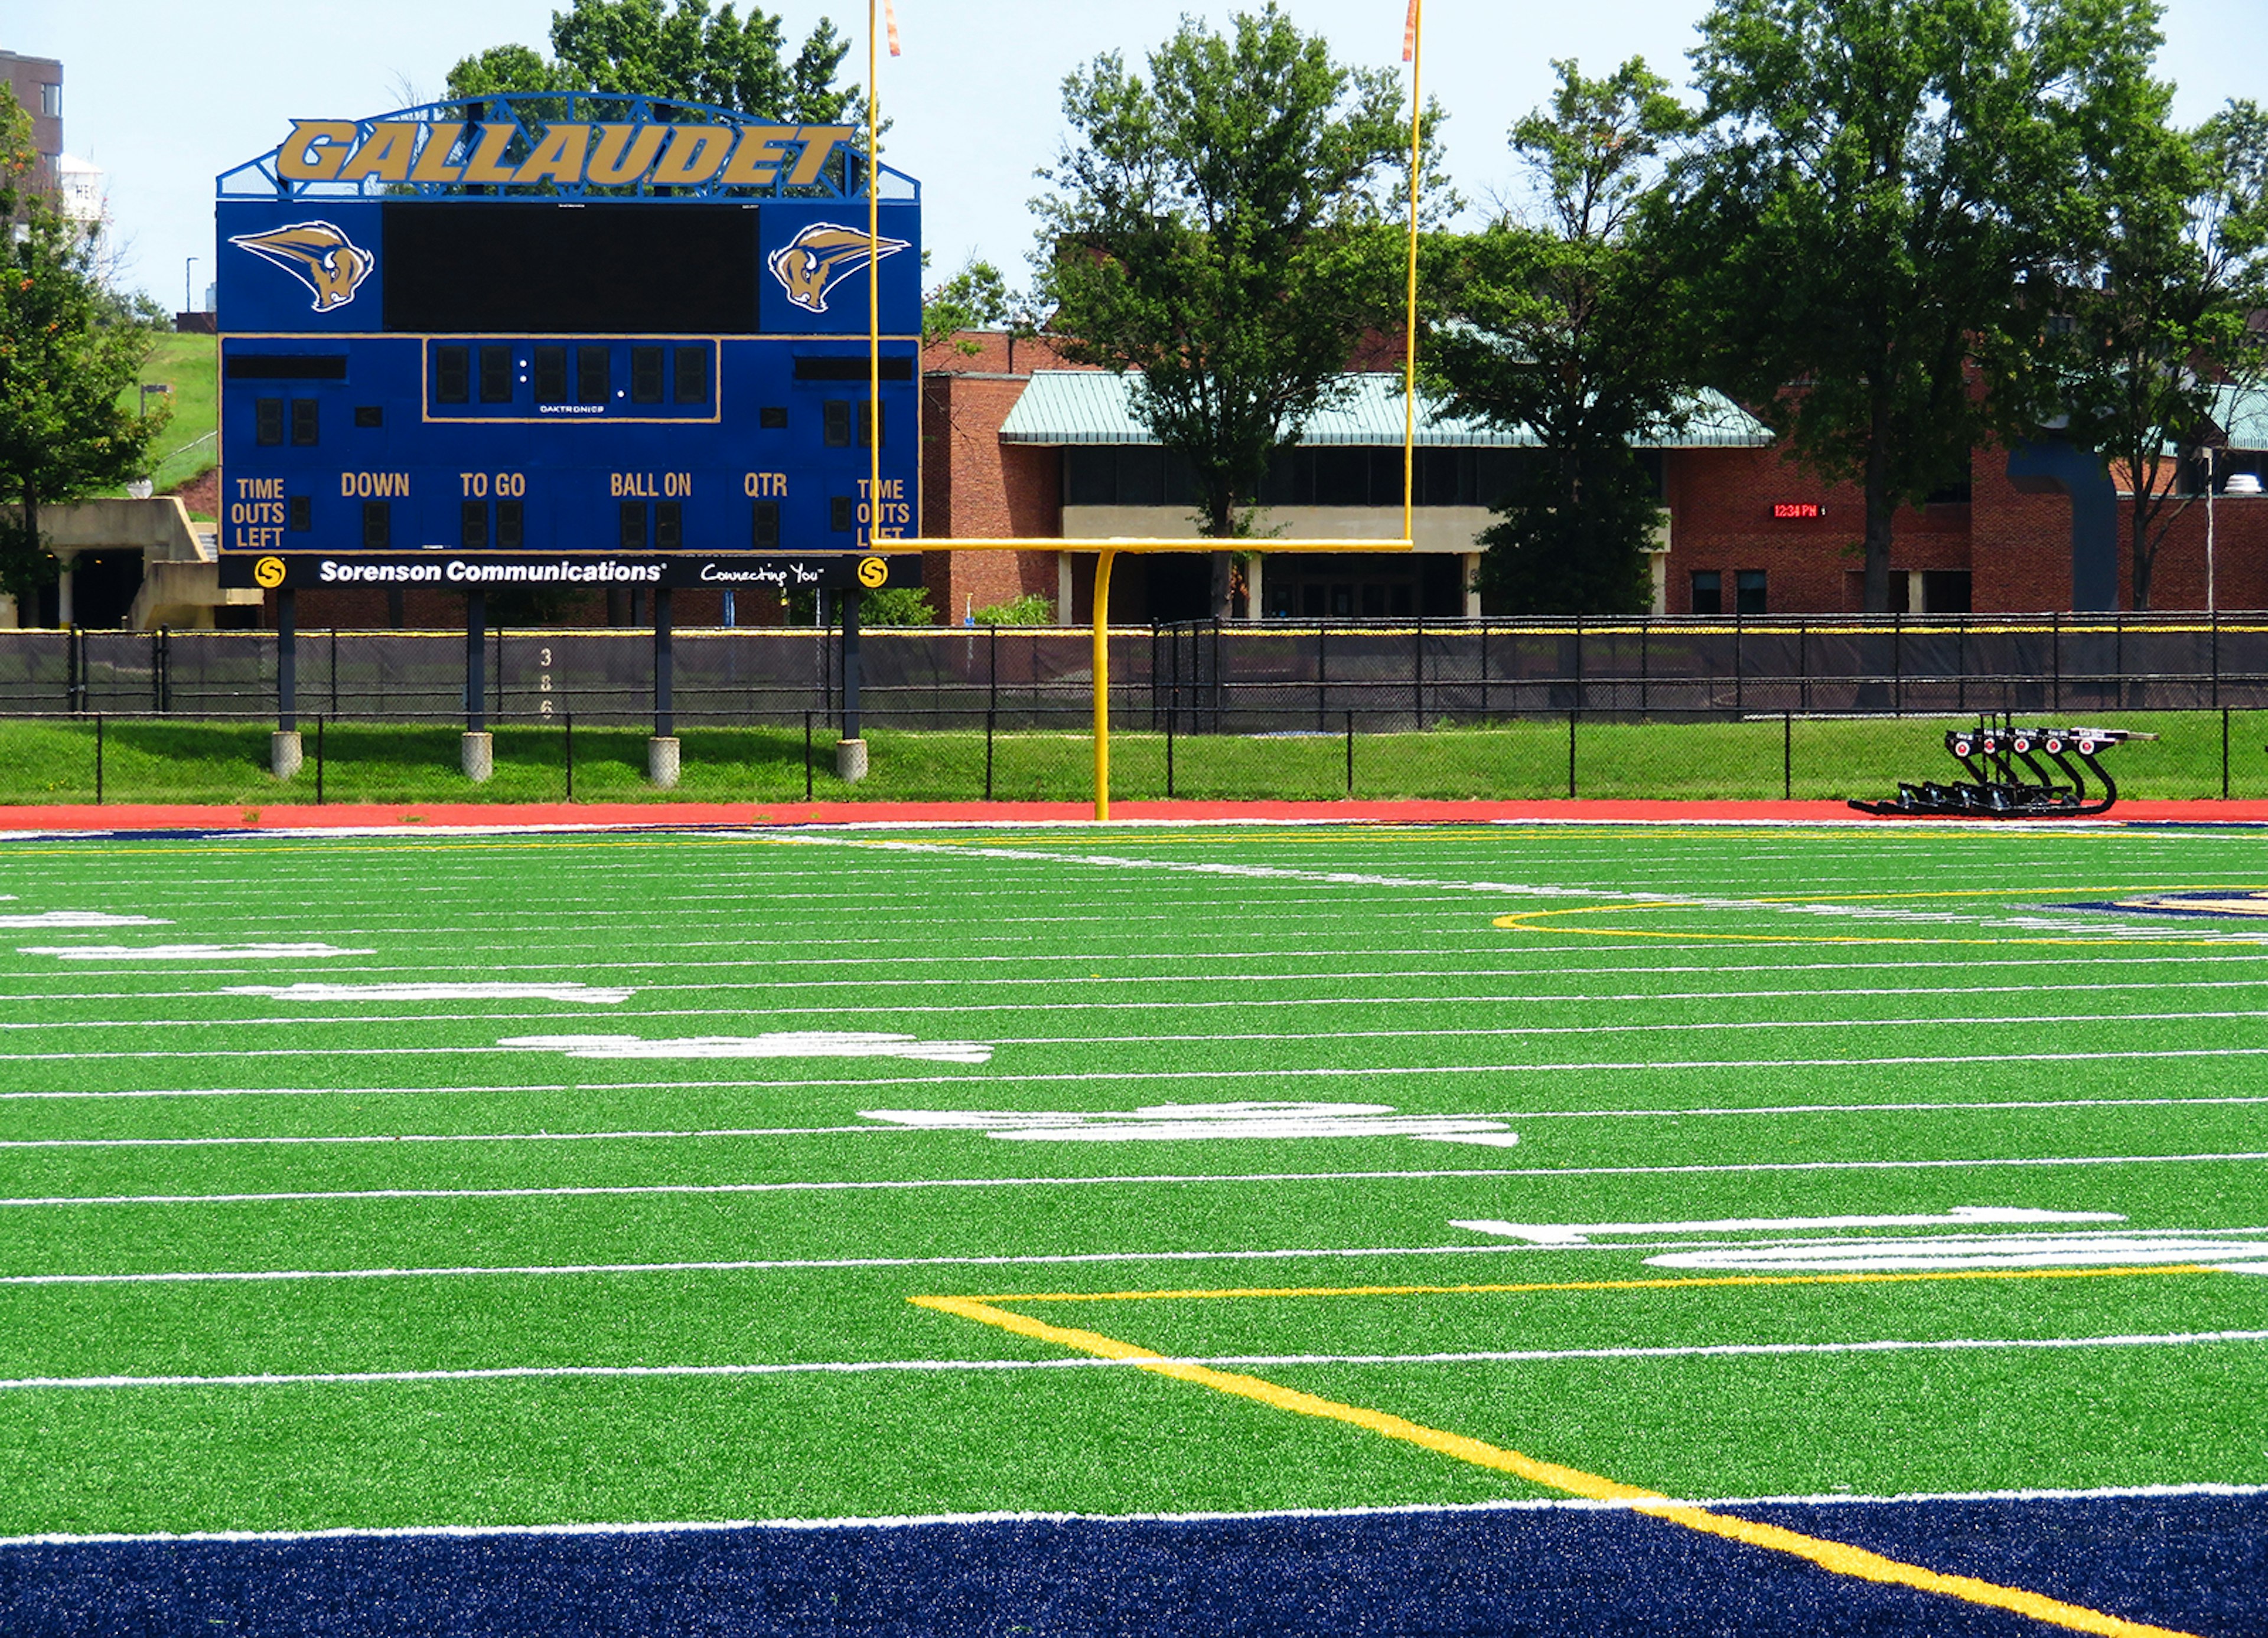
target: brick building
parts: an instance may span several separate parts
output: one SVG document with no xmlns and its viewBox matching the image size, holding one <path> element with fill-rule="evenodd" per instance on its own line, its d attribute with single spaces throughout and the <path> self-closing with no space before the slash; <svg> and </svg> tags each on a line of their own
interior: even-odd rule
<svg viewBox="0 0 2268 1638">
<path fill-rule="evenodd" d="M 975 333 L 930 347 L 924 357 L 923 532 L 931 536 L 1064 539 L 1059 551 L 928 555 L 924 573 L 945 619 L 1032 592 L 1051 598 L 1066 623 L 1089 621 L 1094 556 L 1075 542 L 1110 536 L 1191 533 L 1190 501 L 1148 434 L 1130 419 L 1116 378 L 1069 367 L 1044 341 Z M 1856 486 L 1823 484 L 1793 462 L 1758 422 L 1713 395 L 1699 400 L 1690 428 L 1645 452 L 1658 474 L 1668 519 L 1653 557 L 1656 613 L 1844 613 L 1861 609 L 1863 499 Z M 1237 603 L 1241 618 L 1479 613 L 1469 589 L 1492 483 L 1533 440 L 1428 415 L 1420 407 L 1414 555 L 1263 558 Z M 2072 608 L 2072 503 L 2065 495 L 2022 490 L 2008 477 L 2006 451 L 1978 449 L 1967 482 L 1896 515 L 1891 558 L 1891 607 L 1907 613 L 2042 612 Z M 2160 611 L 2207 606 L 2207 540 L 2211 534 L 2214 607 L 2268 608 L 2268 500 L 2256 481 L 2268 471 L 2268 392 L 2223 393 L 2213 505 L 2192 497 L 2173 522 L 2158 557 L 2151 604 Z M 1401 416 L 1398 375 L 1360 376 L 1353 403 L 1318 418 L 1302 448 L 1280 458 L 1263 494 L 1270 522 L 1301 537 L 1395 538 L 1400 534 Z M 1134 621 L 1204 614 L 1203 558 L 1129 559 L 1113 577 L 1112 619 Z M 2131 516 L 2118 496 L 2119 606 L 2132 607 Z"/>
</svg>

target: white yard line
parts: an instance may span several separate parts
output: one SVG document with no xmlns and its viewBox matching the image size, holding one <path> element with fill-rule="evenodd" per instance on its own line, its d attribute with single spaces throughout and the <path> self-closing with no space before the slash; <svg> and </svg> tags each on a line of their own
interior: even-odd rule
<svg viewBox="0 0 2268 1638">
<path fill-rule="evenodd" d="M 1536 1497 L 1460 1503 L 1415 1503 L 1337 1508 L 1122 1514 L 1007 1511 L 797 1518 L 364 1527 L 343 1526 L 309 1531 L 49 1533 L 0 1538 L 0 1549 L 117 1545 L 606 1537 L 763 1531 L 813 1532 L 1026 1524 L 1073 1525 L 1104 1532 L 1126 1525 L 1233 1523 L 1245 1521 L 1476 1516 L 1511 1512 L 1628 1511 L 1640 1503 L 1569 1497 Z M 1869 1495 L 1833 1494 L 1671 1498 L 1683 1505 L 1709 1508 L 1782 1506 L 1889 1506 L 2007 1502 L 2045 1504 L 2128 1500 L 2247 1499 L 2268 1495 L 2268 1485 L 2183 1484 Z"/>
<path fill-rule="evenodd" d="M 339 1385 L 543 1379 L 700 1378 L 891 1373 L 954 1373 L 1089 1369 L 1141 1369 L 1160 1361 L 1075 1356 L 1044 1360 L 952 1360 L 924 1359 L 673 1365 L 543 1365 L 360 1371 L 143 1376 L 125 1375 L 0 1378 L 0 1392 Z M 1161 1356 L 1165 1363 L 1206 1367 L 1363 1366 L 1395 1367 L 1651 1359 L 1766 1357 L 1895 1353 L 2164 1348 L 2268 1341 L 2268 1330 L 2228 1331 L 2043 1338 L 1922 1340 L 1892 1339 L 1817 1343 L 1758 1343 L 1553 1349 L 1443 1351 L 1407 1354 L 1246 1354 Z"/>
</svg>

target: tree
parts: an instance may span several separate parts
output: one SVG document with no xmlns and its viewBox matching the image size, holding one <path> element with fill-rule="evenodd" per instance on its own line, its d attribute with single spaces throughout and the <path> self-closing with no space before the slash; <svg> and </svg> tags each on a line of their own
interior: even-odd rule
<svg viewBox="0 0 2268 1638">
<path fill-rule="evenodd" d="M 935 345 L 963 330 L 1005 329 L 1009 336 L 1012 371 L 1014 341 L 1037 333 L 1037 324 L 1028 299 L 1011 290 L 998 269 L 987 261 L 973 256 L 961 269 L 923 296 L 923 341 L 925 348 Z M 980 349 L 976 344 L 964 342 L 956 344 L 963 355 L 973 356 Z"/>
<path fill-rule="evenodd" d="M 1063 104 L 1074 136 L 1055 165 L 1037 173 L 1056 192 L 1034 202 L 1043 222 L 1035 281 L 1063 352 L 1074 361 L 1138 372 L 1132 408 L 1166 448 L 1187 459 L 1199 499 L 1201 533 L 1225 540 L 1249 532 L 1252 505 L 1273 450 L 1297 441 L 1307 422 L 1343 392 L 1342 372 L 1363 336 L 1395 320 L 1399 307 L 1400 241 L 1391 231 L 1396 161 L 1408 142 L 1397 75 L 1336 64 L 1323 39 L 1303 35 L 1271 1 L 1263 12 L 1236 16 L 1228 37 L 1192 18 L 1149 57 L 1146 81 L 1110 52 L 1065 80 Z M 1212 604 L 1227 613 L 1229 553 L 1213 553 Z"/>
<path fill-rule="evenodd" d="M 1964 477 L 1977 444 L 2025 437 L 2055 398 L 2040 337 L 2042 305 L 2124 153 L 2164 124 L 2169 92 L 2148 71 L 2159 40 L 2155 0 L 1717 0 L 1694 55 L 1708 138 L 1680 168 L 1674 219 L 1698 301 L 1708 374 L 1784 434 L 1798 459 L 1828 480 L 1857 481 L 1865 490 L 1864 606 L 1885 610 L 1894 510 Z"/>
<path fill-rule="evenodd" d="M 460 60 L 448 73 L 450 97 L 572 89 L 615 92 L 722 107 L 789 123 L 843 123 L 858 106 L 858 92 L 836 87 L 835 77 L 850 44 L 824 17 L 815 25 L 792 61 L 785 60 L 782 19 L 754 5 L 743 20 L 729 3 L 713 14 L 703 0 L 573 0 L 571 11 L 554 13 L 549 40 L 556 60 L 548 62 L 534 49 L 519 45 L 496 47 Z"/>
<path fill-rule="evenodd" d="M 0 99 L 0 590 L 19 598 L 55 579 L 59 566 L 43 547 L 39 517 L 43 505 L 70 501 L 138 475 L 167 411 L 142 414 L 132 387 L 151 349 L 154 330 L 147 314 L 99 282 L 95 231 L 63 215 L 58 202 L 38 186 L 29 118 L 11 99 Z"/>
<path fill-rule="evenodd" d="M 1645 555 L 1660 513 L 1652 482 L 1631 445 L 1646 432 L 1674 425 L 1684 378 L 1667 322 L 1668 272 L 1644 230 L 1647 203 L 1660 193 L 1665 154 L 1692 130 L 1693 119 L 1640 58 L 1630 59 L 1605 79 L 1585 79 L 1573 61 L 1554 62 L 1560 84 L 1551 104 L 1517 122 L 1509 140 L 1530 172 L 1538 209 L 1528 222 L 1504 216 L 1479 234 L 1440 245 L 1434 259 L 1440 324 L 1428 337 L 1429 383 L 1454 413 L 1534 435 L 1540 448 L 1509 496 L 1487 497 L 1506 519 L 1483 533 L 1482 586 L 1499 609 L 1521 613 L 1643 612 L 1651 599 Z"/>
<path fill-rule="evenodd" d="M 2150 608 L 2157 555 L 2169 530 L 2194 498 L 2181 481 L 2181 463 L 2211 441 L 2215 402 L 2224 383 L 2255 376 L 2268 359 L 2268 338 L 2249 320 L 2268 300 L 2268 117 L 2256 103 L 2235 101 L 2195 132 L 2171 131 L 2146 151 L 2103 218 L 2088 261 L 2073 269 L 2060 294 L 2057 326 L 2072 434 L 2122 466 L 2129 474 L 2132 606 Z"/>
</svg>

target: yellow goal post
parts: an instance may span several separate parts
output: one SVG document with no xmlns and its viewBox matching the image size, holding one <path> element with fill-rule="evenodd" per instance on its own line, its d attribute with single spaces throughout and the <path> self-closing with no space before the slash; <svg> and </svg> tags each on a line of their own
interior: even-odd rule
<svg viewBox="0 0 2268 1638">
<path fill-rule="evenodd" d="M 1402 534 L 1399 540 L 1183 538 L 911 538 L 887 540 L 873 531 L 866 543 L 867 551 L 1094 551 L 1097 555 L 1092 614 L 1094 818 L 1109 819 L 1108 592 L 1114 561 L 1118 555 L 1232 551 L 1241 554 L 1410 553 L 1414 548 L 1414 472 L 1419 201 L 1422 162 L 1422 0 L 1408 0 L 1403 58 L 1411 65 L 1405 308 L 1404 408 Z M 885 0 L 868 0 L 867 155 L 870 425 L 881 429 L 879 280 L 880 123 L 880 13 Z M 870 516 L 878 515 L 881 484 L 881 437 L 871 438 Z M 900 55 L 894 17 L 888 26 L 890 55 Z"/>
</svg>

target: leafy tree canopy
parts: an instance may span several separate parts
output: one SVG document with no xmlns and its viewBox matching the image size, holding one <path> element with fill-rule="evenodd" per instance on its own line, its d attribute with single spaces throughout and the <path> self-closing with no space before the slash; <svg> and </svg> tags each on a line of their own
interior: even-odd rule
<svg viewBox="0 0 2268 1638">
<path fill-rule="evenodd" d="M 2037 341 L 2058 265 L 2067 264 L 2129 154 L 2163 128 L 2170 93 L 2149 71 L 2158 43 L 2156 0 L 1717 0 L 1692 56 L 1708 121 L 1706 141 L 1680 168 L 1680 196 L 1672 213 L 1698 303 L 1694 314 L 1714 379 L 1773 422 L 1800 460 L 1830 480 L 1859 481 L 1866 494 L 1864 606 L 1883 610 L 1896 507 L 1965 477 L 1971 448 L 2030 431 L 2056 396 Z"/>
<path fill-rule="evenodd" d="M 143 474 L 151 440 L 170 413 L 163 407 L 145 415 L 131 389 L 153 343 L 151 315 L 102 283 L 97 271 L 95 233 L 63 214 L 57 201 L 38 185 L 29 118 L 12 99 L 0 99 L 0 591 L 20 596 L 55 579 L 58 566 L 41 544 L 39 513 L 42 505 L 69 502 Z"/>
<path fill-rule="evenodd" d="M 1335 63 L 1324 39 L 1303 34 L 1272 2 L 1261 12 L 1238 15 L 1225 35 L 1192 18 L 1148 58 L 1146 77 L 1108 53 L 1064 81 L 1063 106 L 1073 135 L 1056 165 L 1038 173 L 1055 190 L 1034 202 L 1043 223 L 1035 282 L 1068 356 L 1140 375 L 1134 408 L 1163 444 L 1188 459 L 1200 499 L 1202 532 L 1220 539 L 1243 533 L 1271 450 L 1297 441 L 1305 422 L 1341 392 L 1341 374 L 1364 335 L 1399 319 L 1401 242 L 1390 226 L 1409 136 L 1397 75 Z M 1213 603 L 1225 612 L 1230 583 L 1227 554 L 1215 554 Z"/>
<path fill-rule="evenodd" d="M 2268 301 L 2268 116 L 2252 102 L 2236 100 L 2196 131 L 2166 130 L 2155 143 L 2136 143 L 2118 187 L 2106 199 L 2082 260 L 2065 271 L 2052 334 L 2072 436 L 2101 451 L 2128 474 L 2132 604 L 2151 607 L 2157 556 L 2168 532 L 2192 499 L 2178 466 L 2218 436 L 2212 418 L 2224 385 L 2257 379 L 2268 360 L 2268 339 L 2253 317 Z"/>
<path fill-rule="evenodd" d="M 1675 422 L 1686 376 L 1666 310 L 1672 305 L 1664 261 L 1646 230 L 1668 155 L 1695 123 L 1662 79 L 1635 57 L 1602 79 L 1587 79 L 1573 61 L 1554 63 L 1560 84 L 1550 104 L 1517 122 L 1509 139 L 1532 183 L 1531 209 L 1501 217 L 1478 235 L 1438 240 L 1429 249 L 1433 329 L 1427 344 L 1427 386 L 1452 411 L 1504 430 L 1530 431 L 1540 447 L 1509 496 L 1488 497 L 1506 519 L 1483 534 L 1482 590 L 1493 613 L 1638 613 L 1651 601 L 1646 555 L 1660 510 L 1632 443 Z"/>
<path fill-rule="evenodd" d="M 521 44 L 492 48 L 459 61 L 446 77 L 450 97 L 571 89 L 616 92 L 714 105 L 784 122 L 841 123 L 852 118 L 858 105 L 858 90 L 836 87 L 835 78 L 850 43 L 822 17 L 790 60 L 781 18 L 753 4 L 743 19 L 730 3 L 712 12 L 707 0 L 572 0 L 571 10 L 554 13 L 550 33 L 553 61 Z"/>
</svg>

